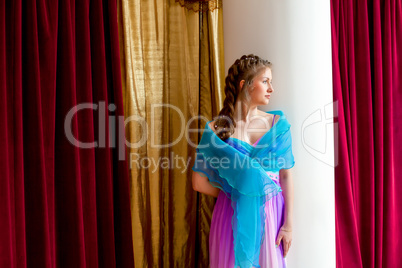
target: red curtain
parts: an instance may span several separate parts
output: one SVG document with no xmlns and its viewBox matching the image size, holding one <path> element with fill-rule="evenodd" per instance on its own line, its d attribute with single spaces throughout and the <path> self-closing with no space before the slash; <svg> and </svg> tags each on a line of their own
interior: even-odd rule
<svg viewBox="0 0 402 268">
<path fill-rule="evenodd" d="M 134 267 L 133 258 L 127 162 L 120 160 L 124 155 L 124 148 L 117 146 L 117 137 L 124 135 L 124 129 L 118 123 L 123 114 L 118 37 L 116 1 L 110 0 L 51 1 L 39 0 L 0 1 L 0 177 L 0 267 Z M 72 107 L 85 103 L 94 103 L 89 108 L 72 110 L 76 112 L 71 119 L 71 131 L 75 138 L 82 142 L 98 141 L 96 148 L 79 148 L 77 142 L 69 142 L 65 129 L 70 129 L 67 115 Z"/>
<path fill-rule="evenodd" d="M 335 169 L 337 267 L 356 268 L 383 267 L 390 268 L 402 267 L 402 260 L 400 253 L 402 246 L 401 217 L 402 199 L 402 150 L 402 67 L 402 6 L 400 0 L 352 0 L 348 1 L 331 0 L 334 99 L 338 105 L 338 163 Z"/>
</svg>

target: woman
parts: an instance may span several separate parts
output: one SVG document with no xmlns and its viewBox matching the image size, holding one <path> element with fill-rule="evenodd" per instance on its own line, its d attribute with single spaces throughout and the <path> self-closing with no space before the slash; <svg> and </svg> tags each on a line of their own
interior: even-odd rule
<svg viewBox="0 0 402 268">
<path fill-rule="evenodd" d="M 255 55 L 244 55 L 231 66 L 226 78 L 224 106 L 216 120 L 207 123 L 198 147 L 196 159 L 193 169 L 192 181 L 194 190 L 217 198 L 212 218 L 209 244 L 211 268 L 240 267 L 286 267 L 285 258 L 291 245 L 292 234 L 293 185 L 290 169 L 294 164 L 291 144 L 290 125 L 281 111 L 262 112 L 256 108 L 261 105 L 267 105 L 273 92 L 271 64 Z"/>
</svg>

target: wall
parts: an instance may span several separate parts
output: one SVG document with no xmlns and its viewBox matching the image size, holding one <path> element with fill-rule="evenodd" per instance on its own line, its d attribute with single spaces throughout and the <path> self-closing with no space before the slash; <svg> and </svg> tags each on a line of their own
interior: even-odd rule
<svg viewBox="0 0 402 268">
<path fill-rule="evenodd" d="M 312 268 L 335 268 L 335 222 L 334 199 L 334 166 L 337 162 L 334 158 L 334 132 L 332 94 L 331 43 L 330 20 L 330 1 L 316 0 L 247 0 L 223 0 L 225 63 L 226 71 L 236 58 L 244 54 L 254 53 L 273 62 L 273 83 L 275 90 L 267 107 L 260 107 L 264 110 L 283 109 L 292 126 L 293 148 L 296 164 L 293 170 L 295 190 L 293 238 L 292 246 L 287 258 L 289 267 Z"/>
</svg>

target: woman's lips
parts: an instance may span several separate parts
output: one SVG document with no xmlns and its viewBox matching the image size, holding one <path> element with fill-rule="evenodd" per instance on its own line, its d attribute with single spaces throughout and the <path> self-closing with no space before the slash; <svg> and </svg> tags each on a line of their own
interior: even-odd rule
<svg viewBox="0 0 402 268">
<path fill-rule="evenodd" d="M 270 95 L 265 95 L 265 97 L 269 99 L 270 97 Z"/>
</svg>

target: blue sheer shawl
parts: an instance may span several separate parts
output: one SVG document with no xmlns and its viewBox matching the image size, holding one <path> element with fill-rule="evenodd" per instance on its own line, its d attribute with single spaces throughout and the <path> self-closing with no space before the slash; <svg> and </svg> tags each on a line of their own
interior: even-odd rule
<svg viewBox="0 0 402 268">
<path fill-rule="evenodd" d="M 232 222 L 235 257 L 235 267 L 259 267 L 259 257 L 265 226 L 265 212 L 264 208 L 265 202 L 280 192 L 281 188 L 273 182 L 266 172 L 271 171 L 276 172 L 282 169 L 288 169 L 294 166 L 294 158 L 292 152 L 292 144 L 290 130 L 290 125 L 282 111 L 271 111 L 267 113 L 280 115 L 278 122 L 261 138 L 255 147 L 243 141 L 235 139 L 251 152 L 245 153 L 240 150 L 236 149 L 220 139 L 209 126 L 210 120 L 206 125 L 197 149 L 196 159 L 192 170 L 206 175 L 213 186 L 220 188 L 231 201 L 234 212 Z"/>
</svg>

